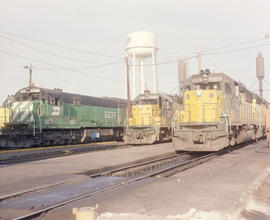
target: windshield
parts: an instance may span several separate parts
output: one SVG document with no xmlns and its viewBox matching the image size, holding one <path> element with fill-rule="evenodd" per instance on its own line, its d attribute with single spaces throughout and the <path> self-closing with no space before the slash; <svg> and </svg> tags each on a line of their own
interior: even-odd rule
<svg viewBox="0 0 270 220">
<path fill-rule="evenodd" d="M 149 104 L 154 105 L 152 104 L 157 105 L 158 104 L 158 100 L 156 99 L 143 99 L 136 101 L 136 104 L 140 104 L 144 105 Z"/>
</svg>

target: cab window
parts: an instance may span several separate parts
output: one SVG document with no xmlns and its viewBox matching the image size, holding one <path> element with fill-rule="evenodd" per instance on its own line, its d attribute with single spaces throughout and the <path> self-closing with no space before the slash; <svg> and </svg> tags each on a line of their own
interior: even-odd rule
<svg viewBox="0 0 270 220">
<path fill-rule="evenodd" d="M 186 85 L 188 86 L 185 86 L 184 90 L 186 91 L 190 91 L 191 89 L 190 85 Z"/>
</svg>

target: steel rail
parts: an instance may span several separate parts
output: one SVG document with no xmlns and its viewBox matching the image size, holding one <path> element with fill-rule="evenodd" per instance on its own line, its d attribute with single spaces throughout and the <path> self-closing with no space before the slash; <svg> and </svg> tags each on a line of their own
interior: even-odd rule
<svg viewBox="0 0 270 220">
<path fill-rule="evenodd" d="M 100 142 L 92 142 L 81 144 L 75 144 L 59 145 L 49 146 L 43 147 L 45 146 L 23 148 L 9 147 L 0 147 L 0 154 L 4 153 L 17 152 L 34 151 L 49 149 L 57 149 L 63 147 L 63 148 L 74 147 L 95 146 L 93 145 L 103 145 L 117 143 L 116 141 L 102 141 Z"/>
<path fill-rule="evenodd" d="M 200 160 L 207 158 L 207 157 L 215 155 L 215 152 L 211 154 L 202 156 L 202 157 L 191 159 L 180 163 L 173 166 L 149 173 L 149 174 L 144 175 L 125 181 L 120 182 L 108 187 L 101 189 L 70 199 L 45 208 L 16 218 L 11 219 L 14 220 L 24 220 L 33 218 L 38 216 L 53 209 L 57 208 L 76 201 L 101 193 L 107 191 L 117 188 L 121 187 L 121 186 L 133 183 L 147 178 L 155 176 L 161 173 L 167 172 L 168 171 L 185 165 L 190 164 L 193 162 L 197 162 Z"/>
<path fill-rule="evenodd" d="M 33 188 L 28 190 L 22 191 L 19 192 L 6 195 L 0 196 L 0 202 L 3 202 L 1 201 L 9 199 L 11 198 L 20 196 L 26 194 L 39 191 L 51 188 L 57 186 L 73 182 L 75 181 L 70 180 L 72 181 L 67 181 L 59 182 L 54 184 L 50 184 L 39 187 Z"/>
<path fill-rule="evenodd" d="M 120 182 L 108 187 L 101 189 L 67 200 L 37 211 L 15 218 L 11 219 L 14 220 L 24 220 L 33 218 L 38 216 L 51 210 L 65 205 L 85 198 L 107 191 L 117 188 L 121 187 L 121 186 L 133 183 L 147 178 L 157 176 L 163 173 L 164 173 L 168 172 L 172 170 L 178 169 L 181 167 L 185 167 L 181 170 L 182 171 L 191 168 L 197 165 L 197 163 L 202 164 L 205 159 L 209 159 L 207 161 L 211 159 L 211 156 L 215 158 L 222 155 L 226 153 L 231 149 L 229 148 L 225 149 L 223 149 L 223 150 L 212 153 L 180 162 L 177 164 L 170 166 L 166 168 L 159 169 L 155 171 L 149 173 L 129 180 Z M 251 142 L 242 143 L 235 146 L 231 148 L 232 150 L 233 151 L 248 145 L 255 141 L 251 141 Z M 102 172 L 99 174 L 94 174 L 89 177 L 96 177 L 101 176 L 109 172 Z M 126 166 L 128 169 L 132 167 L 135 167 L 137 165 Z M 146 164 L 151 162 L 141 162 L 140 165 Z M 124 169 L 122 168 L 118 168 L 120 169 L 113 169 L 113 171 L 122 170 Z M 156 162 L 157 161 L 162 159 L 157 159 L 155 160 L 151 160 Z M 185 153 L 178 155 L 180 156 L 187 153 Z M 185 166 L 189 165 L 189 167 L 186 167 Z M 174 156 L 170 156 L 168 157 L 172 157 Z"/>
<path fill-rule="evenodd" d="M 111 169 L 111 170 L 99 172 L 89 175 L 90 178 L 94 178 L 102 176 L 106 176 L 109 174 L 120 171 L 145 165 L 161 161 L 170 159 L 171 158 L 175 158 L 185 154 L 185 153 L 178 155 L 165 155 L 167 156 L 161 155 L 162 157 L 155 159 L 150 158 L 146 158 L 145 161 L 136 163 L 134 164 L 123 166 L 119 166 L 121 167 Z M 70 184 L 80 182 L 86 180 L 84 179 L 82 180 L 73 180 L 60 182 L 53 184 L 46 185 L 39 187 L 22 191 L 16 193 L 0 196 L 0 202 L 11 198 L 17 197 L 22 195 L 31 193 L 36 192 L 58 186 L 66 184 Z M 107 168 L 102 168 L 105 169 Z"/>
<path fill-rule="evenodd" d="M 170 155 L 165 157 L 154 159 L 147 161 L 137 163 L 129 165 L 123 167 L 117 168 L 103 172 L 102 172 L 95 174 L 90 175 L 91 178 L 95 178 L 101 176 L 107 176 L 112 174 L 118 172 L 134 168 L 141 166 L 149 165 L 150 164 L 159 162 L 168 160 L 169 159 L 180 157 L 186 155 L 188 155 L 188 153 L 184 153 L 180 154 Z"/>
<path fill-rule="evenodd" d="M 20 155 L 21 151 L 15 152 L 12 153 L 18 153 L 18 155 L 12 155 L 7 157 L 1 158 L 0 159 L 0 165 L 7 165 L 20 163 L 39 160 L 66 156 L 79 154 L 83 153 L 99 151 L 112 150 L 120 149 L 125 148 L 129 148 L 132 146 L 114 145 L 98 145 L 96 146 L 88 146 L 90 147 L 85 146 L 81 146 L 77 148 L 74 148 L 74 146 L 71 146 L 70 149 L 67 148 L 63 149 L 59 148 L 61 147 L 52 150 L 50 149 L 41 149 L 46 151 L 44 152 L 37 152 L 35 149 L 32 153 L 24 155 Z M 4 155 L 3 153 L 1 156 Z"/>
</svg>

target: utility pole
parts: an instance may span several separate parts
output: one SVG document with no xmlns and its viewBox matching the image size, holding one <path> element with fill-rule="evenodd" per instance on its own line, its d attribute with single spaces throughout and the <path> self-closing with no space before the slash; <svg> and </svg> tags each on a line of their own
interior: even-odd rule
<svg viewBox="0 0 270 220">
<path fill-rule="evenodd" d="M 25 69 L 29 69 L 29 75 L 30 73 L 29 82 L 29 88 L 33 87 L 32 86 L 32 64 L 28 65 L 30 66 L 25 65 L 24 67 Z"/>
<path fill-rule="evenodd" d="M 261 53 L 259 53 L 257 58 L 256 59 L 256 75 L 259 81 L 259 89 L 260 95 L 263 99 L 263 87 L 264 71 L 264 58 Z"/>
<path fill-rule="evenodd" d="M 183 94 L 183 85 L 186 79 L 186 64 L 183 60 L 179 60 L 178 63 L 178 74 L 179 90 L 179 95 L 182 96 Z"/>
<path fill-rule="evenodd" d="M 266 127 L 267 141 L 267 145 L 270 150 L 270 105 L 267 106 L 266 117 Z"/>
<path fill-rule="evenodd" d="M 256 75 L 259 81 L 259 90 L 261 98 L 263 98 L 263 87 L 264 71 L 264 58 L 261 53 L 259 53 L 256 59 Z M 266 34 L 265 35 L 265 39 L 269 39 L 270 38 L 270 34 L 268 33 Z M 269 110 L 270 112 L 270 109 Z"/>
<path fill-rule="evenodd" d="M 129 73 L 129 69 L 128 58 L 126 55 L 126 78 L 127 82 L 126 80 L 127 88 L 127 107 L 128 113 L 127 111 L 128 115 L 127 113 L 128 117 L 128 121 L 129 123 L 129 118 L 131 118 L 131 108 L 130 93 L 130 86 Z"/>
<path fill-rule="evenodd" d="M 197 53 L 198 67 L 198 74 L 200 74 L 201 70 L 201 57 L 200 44 L 198 44 L 197 47 Z"/>
</svg>

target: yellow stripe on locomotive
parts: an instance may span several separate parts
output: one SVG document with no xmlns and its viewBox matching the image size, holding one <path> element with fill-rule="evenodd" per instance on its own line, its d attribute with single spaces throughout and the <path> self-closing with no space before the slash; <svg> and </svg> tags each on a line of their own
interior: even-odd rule
<svg viewBox="0 0 270 220">
<path fill-rule="evenodd" d="M 159 125 L 161 124 L 161 120 L 159 116 L 159 106 L 157 105 L 133 105 L 132 108 L 132 118 L 130 118 L 129 122 L 129 126 L 144 126 L 155 125 Z M 166 118 L 162 118 L 163 124 L 165 119 Z"/>
<path fill-rule="evenodd" d="M 181 121 L 182 123 L 199 122 L 216 122 L 220 121 L 220 113 L 222 108 L 223 102 L 223 97 L 224 95 L 222 91 L 214 90 L 195 90 L 193 91 L 186 91 L 184 94 L 184 109 L 181 113 Z"/>
<path fill-rule="evenodd" d="M 6 123 L 10 122 L 11 114 L 11 110 L 10 108 L 6 108 L 0 107 L 0 128 L 2 128 L 5 124 Z"/>
</svg>

